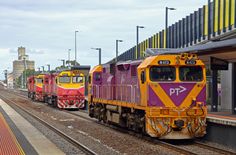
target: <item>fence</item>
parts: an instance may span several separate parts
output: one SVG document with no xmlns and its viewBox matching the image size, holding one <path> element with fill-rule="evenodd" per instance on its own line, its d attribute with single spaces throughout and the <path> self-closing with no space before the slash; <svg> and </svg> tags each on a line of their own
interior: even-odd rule
<svg viewBox="0 0 236 155">
<path fill-rule="evenodd" d="M 235 0 L 214 0 L 211 2 L 209 1 L 207 5 L 205 5 L 184 18 L 173 24 L 166 29 L 168 30 L 163 30 L 155 34 L 149 38 L 143 41 L 138 45 L 140 50 L 138 52 L 136 45 L 122 54 L 118 56 L 118 61 L 121 61 L 139 59 L 137 56 L 139 55 L 144 58 L 144 53 L 147 48 L 179 48 L 188 47 L 211 39 L 231 31 L 236 28 L 236 8 L 235 10 L 236 5 Z"/>
</svg>

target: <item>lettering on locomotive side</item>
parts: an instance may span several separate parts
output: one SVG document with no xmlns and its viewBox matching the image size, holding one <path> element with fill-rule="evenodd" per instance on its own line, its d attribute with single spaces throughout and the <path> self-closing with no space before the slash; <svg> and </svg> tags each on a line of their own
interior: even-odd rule
<svg viewBox="0 0 236 155">
<path fill-rule="evenodd" d="M 173 94 L 177 94 L 175 95 L 177 96 L 182 93 L 186 91 L 188 89 L 184 88 L 186 87 L 180 86 L 177 88 L 170 88 L 169 91 L 169 95 L 172 96 Z"/>
</svg>

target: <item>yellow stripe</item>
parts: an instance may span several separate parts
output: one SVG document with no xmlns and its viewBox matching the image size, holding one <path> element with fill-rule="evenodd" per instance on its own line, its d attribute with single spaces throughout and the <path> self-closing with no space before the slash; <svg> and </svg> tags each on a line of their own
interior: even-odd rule
<svg viewBox="0 0 236 155">
<path fill-rule="evenodd" d="M 195 85 L 191 91 L 185 99 L 180 106 L 181 108 L 188 107 L 189 107 L 192 102 L 192 99 L 197 97 L 201 91 L 205 86 L 205 84 L 203 87 L 199 87 L 198 84 L 195 84 Z"/>
<path fill-rule="evenodd" d="M 157 48 L 157 42 L 156 44 L 157 40 L 157 37 L 155 33 L 154 38 L 154 48 Z"/>
<path fill-rule="evenodd" d="M 224 29 L 223 28 L 223 22 L 224 8 L 224 0 L 220 0 L 220 30 Z"/>
<path fill-rule="evenodd" d="M 226 9 L 225 12 L 226 10 L 225 17 L 225 28 L 229 27 L 229 0 L 225 0 L 225 6 L 226 4 L 225 9 Z"/>
<path fill-rule="evenodd" d="M 156 35 L 152 36 L 152 48 L 155 48 L 155 36 Z"/>
<path fill-rule="evenodd" d="M 144 51 L 147 49 L 147 45 L 146 47 L 147 43 L 147 40 L 145 40 L 144 45 Z"/>
<path fill-rule="evenodd" d="M 21 155 L 25 155 L 25 154 L 21 146 L 17 140 L 11 129 L 7 123 L 5 119 L 1 113 L 0 115 L 0 119 L 2 119 L 2 120 L 5 125 L 5 126 L 9 132 L 12 138 L 12 139 L 15 143 L 17 147 L 17 148 L 19 151 Z"/>
<path fill-rule="evenodd" d="M 160 32 L 158 35 L 158 48 L 160 48 Z"/>
<path fill-rule="evenodd" d="M 204 34 L 205 36 L 208 35 L 208 5 L 205 5 L 205 14 L 204 12 L 205 16 L 205 20 L 204 29 L 205 29 Z"/>
<path fill-rule="evenodd" d="M 155 84 L 157 85 L 156 87 L 152 85 L 150 85 L 151 88 L 159 98 L 166 107 L 176 107 L 176 106 L 169 97 L 166 93 L 162 88 L 160 85 L 161 84 Z"/>
<path fill-rule="evenodd" d="M 231 20 L 230 25 L 234 25 L 235 21 L 235 0 L 231 0 Z"/>
<path fill-rule="evenodd" d="M 154 48 L 157 48 L 156 41 L 157 41 L 157 37 L 155 33 L 154 38 Z"/>
<path fill-rule="evenodd" d="M 218 12 L 219 5 L 219 1 L 217 0 L 215 0 L 215 8 L 214 21 L 214 32 L 217 32 L 218 30 L 218 25 L 219 27 L 218 23 L 219 25 L 218 20 L 218 16 L 219 10 Z"/>
<path fill-rule="evenodd" d="M 158 41 L 158 36 L 159 36 L 157 32 L 156 36 L 156 40 L 155 45 L 156 43 L 156 48 L 159 48 L 158 43 L 159 39 Z"/>
</svg>

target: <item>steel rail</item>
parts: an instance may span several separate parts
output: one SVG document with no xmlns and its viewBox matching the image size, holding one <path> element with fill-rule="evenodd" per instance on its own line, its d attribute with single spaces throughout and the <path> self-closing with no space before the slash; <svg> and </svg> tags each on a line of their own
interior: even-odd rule
<svg viewBox="0 0 236 155">
<path fill-rule="evenodd" d="M 196 155 L 194 154 L 197 154 L 192 152 L 170 143 L 166 142 L 156 139 L 150 138 L 152 137 L 145 136 L 144 139 L 150 142 L 155 142 L 155 143 L 167 148 L 168 148 L 177 152 L 188 155 L 189 154 Z M 225 154 L 235 154 L 235 152 L 233 152 L 226 150 L 218 148 L 205 144 L 201 142 L 196 142 L 195 140 L 194 145 L 195 145 L 201 148 L 210 150 L 218 153 Z M 91 119 L 84 116 L 82 116 L 73 112 L 67 111 L 63 111 L 65 112 L 75 116 L 80 117 L 87 120 L 94 121 L 95 121 L 95 120 L 91 118 Z M 117 126 L 113 126 L 105 124 L 105 125 L 111 127 L 111 128 L 119 131 L 124 133 L 125 132 L 130 134 L 130 131 L 125 130 L 119 127 L 119 129 Z M 21 94 L 16 92 L 14 92 L 14 95 L 16 95 L 22 98 L 27 99 L 28 99 L 27 96 Z M 138 136 L 137 135 L 132 133 L 132 135 L 136 136 L 136 137 L 140 137 L 140 133 Z M 104 124 L 96 121 L 97 123 L 103 126 L 104 126 Z M 86 112 L 81 111 L 84 113 Z"/>
<path fill-rule="evenodd" d="M 96 153 L 81 143 L 77 141 L 63 132 L 56 128 L 51 125 L 37 116 L 35 115 L 34 115 L 20 106 L 15 102 L 10 100 L 11 99 L 8 99 L 1 94 L 0 93 L 0 98 L 4 100 L 4 101 L 8 103 L 10 102 L 10 106 L 14 109 L 15 109 L 14 106 L 15 106 L 29 115 L 47 127 L 62 137 L 67 141 L 73 145 L 78 148 L 83 152 L 88 155 L 97 155 Z"/>
<path fill-rule="evenodd" d="M 230 152 L 232 151 L 222 149 L 212 146 L 209 145 L 204 143 L 195 141 L 194 144 L 195 145 L 196 145 L 202 148 L 211 150 L 218 153 L 223 154 L 228 154 L 226 155 L 230 154 L 228 155 L 236 154 L 236 152 Z"/>
</svg>

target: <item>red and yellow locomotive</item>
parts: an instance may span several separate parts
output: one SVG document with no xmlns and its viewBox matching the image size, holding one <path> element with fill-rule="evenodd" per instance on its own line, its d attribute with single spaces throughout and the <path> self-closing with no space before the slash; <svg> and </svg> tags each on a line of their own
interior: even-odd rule
<svg viewBox="0 0 236 155">
<path fill-rule="evenodd" d="M 111 122 L 130 129 L 144 132 L 153 137 L 158 137 L 164 139 L 188 139 L 196 137 L 203 137 L 206 133 L 206 116 L 207 112 L 206 101 L 206 73 L 204 63 L 194 54 L 168 54 L 149 57 L 143 60 L 120 62 L 113 64 L 108 64 L 97 66 L 92 70 L 90 71 L 89 90 L 89 94 L 88 98 L 89 104 L 89 115 L 105 122 Z"/>
<path fill-rule="evenodd" d="M 43 90 L 42 92 L 43 85 L 43 81 L 45 74 L 39 74 L 35 76 L 30 76 L 27 81 L 28 93 L 28 97 L 32 99 L 33 100 L 40 101 L 44 101 L 43 98 Z"/>
<path fill-rule="evenodd" d="M 84 74 L 76 70 L 66 70 L 58 73 L 56 73 L 45 76 L 44 87 L 44 97 L 46 102 L 55 106 L 62 109 L 74 109 L 83 108 L 84 106 L 85 99 L 84 92 L 85 82 L 85 78 Z"/>
<path fill-rule="evenodd" d="M 90 68 L 89 66 L 80 66 L 78 67 L 72 67 L 71 69 L 67 69 L 54 73 L 42 74 L 32 77 L 31 76 L 28 80 L 28 90 L 29 94 L 36 94 L 36 98 L 31 98 L 34 99 L 38 101 L 43 101 L 49 104 L 59 108 L 62 109 L 79 109 L 84 108 L 85 104 L 85 75 L 87 70 L 87 73 Z M 36 88 L 33 93 L 31 93 L 31 85 L 35 85 L 33 86 Z"/>
</svg>

